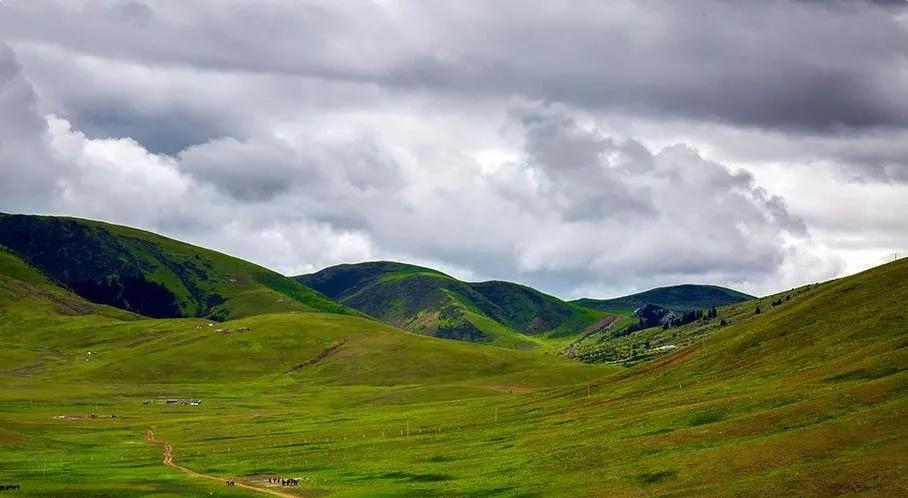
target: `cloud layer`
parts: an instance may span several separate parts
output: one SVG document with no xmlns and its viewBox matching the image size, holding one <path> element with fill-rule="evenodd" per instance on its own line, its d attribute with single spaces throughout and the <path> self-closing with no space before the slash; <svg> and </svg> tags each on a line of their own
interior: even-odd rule
<svg viewBox="0 0 908 498">
<path fill-rule="evenodd" d="M 908 180 L 908 15 L 903 4 L 853 2 L 655 3 L 544 2 L 529 9 L 526 3 L 388 2 L 363 3 L 104 1 L 31 2 L 7 0 L 0 8 L 0 158 L 0 210 L 72 214 L 141 226 L 230 252 L 292 274 L 331 264 L 377 258 L 402 259 L 435 265 L 464 277 L 520 280 L 566 297 L 606 295 L 684 281 L 719 283 L 759 293 L 856 270 L 908 244 L 908 225 L 898 214 Z M 837 196 L 868 204 L 844 219 Z"/>
</svg>

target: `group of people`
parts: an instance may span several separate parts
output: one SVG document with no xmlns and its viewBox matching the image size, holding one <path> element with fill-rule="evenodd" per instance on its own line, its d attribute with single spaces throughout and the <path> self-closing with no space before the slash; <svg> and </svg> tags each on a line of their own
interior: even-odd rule
<svg viewBox="0 0 908 498">
<path fill-rule="evenodd" d="M 268 478 L 268 484 L 278 484 L 282 486 L 299 486 L 299 479 L 289 478 L 285 479 L 281 478 Z M 229 487 L 235 486 L 237 481 L 233 480 L 225 480 L 225 484 Z M 18 489 L 18 485 L 17 485 L 15 489 Z M 0 488 L 1 491 L 4 488 Z"/>
<path fill-rule="evenodd" d="M 12 491 L 21 489 L 19 484 L 14 484 L 16 485 L 0 485 L 0 491 Z"/>
<path fill-rule="evenodd" d="M 291 478 L 284 479 L 280 478 L 269 478 L 268 481 L 271 484 L 279 484 L 282 486 L 299 486 L 299 480 Z"/>
</svg>

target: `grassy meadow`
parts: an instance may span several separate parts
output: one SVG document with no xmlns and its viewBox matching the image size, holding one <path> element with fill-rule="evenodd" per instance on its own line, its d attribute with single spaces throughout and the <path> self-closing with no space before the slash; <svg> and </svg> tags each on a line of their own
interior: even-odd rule
<svg viewBox="0 0 908 498">
<path fill-rule="evenodd" d="M 0 253 L 0 484 L 20 484 L 15 496 L 267 496 L 268 492 L 311 497 L 440 496 L 448 497 L 861 495 L 904 496 L 908 493 L 908 372 L 908 261 L 900 261 L 851 277 L 805 288 L 775 307 L 760 299 L 719 310 L 731 323 L 699 330 L 694 340 L 666 355 L 631 366 L 585 364 L 542 351 L 523 351 L 422 336 L 356 316 L 294 310 L 216 323 L 203 318 L 150 319 L 80 299 L 6 251 Z M 194 476 L 162 463 L 162 446 L 145 440 L 149 428 L 172 447 L 175 463 L 211 478 Z M 301 478 L 299 488 L 273 487 L 266 480 L 273 476 Z M 200 406 L 169 405 L 157 401 L 165 399 L 202 399 Z M 259 488 L 226 487 L 225 478 Z"/>
</svg>

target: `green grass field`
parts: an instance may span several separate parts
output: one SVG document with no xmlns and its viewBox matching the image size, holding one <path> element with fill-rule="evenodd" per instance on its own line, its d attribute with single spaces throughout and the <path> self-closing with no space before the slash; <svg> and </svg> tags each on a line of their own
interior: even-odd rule
<svg viewBox="0 0 908 498">
<path fill-rule="evenodd" d="M 265 492 L 224 485 L 222 479 L 299 496 L 439 496 L 462 497 L 635 496 L 908 495 L 908 372 L 908 259 L 851 277 L 792 292 L 789 301 L 752 313 L 762 300 L 737 304 L 729 326 L 699 325 L 691 341 L 667 355 L 631 366 L 585 364 L 541 351 L 524 351 L 421 336 L 357 316 L 296 310 L 256 315 L 219 323 L 202 318 L 148 319 L 106 306 L 89 303 L 54 283 L 10 252 L 0 253 L 0 484 L 20 484 L 15 496 L 266 496 Z M 162 447 L 146 440 L 147 429 L 172 446 L 175 463 L 212 478 L 194 476 L 162 463 Z M 270 476 L 301 478 L 299 488 L 267 488 Z M 200 407 L 143 402 L 169 398 L 202 400 Z"/>
</svg>

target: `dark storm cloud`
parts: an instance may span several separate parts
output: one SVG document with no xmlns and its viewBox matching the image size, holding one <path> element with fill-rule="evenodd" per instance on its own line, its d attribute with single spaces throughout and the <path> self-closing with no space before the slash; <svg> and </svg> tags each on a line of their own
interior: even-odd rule
<svg viewBox="0 0 908 498">
<path fill-rule="evenodd" d="M 188 147 L 224 136 L 236 135 L 241 130 L 231 127 L 224 127 L 210 115 L 200 115 L 191 113 L 167 112 L 145 112 L 131 107 L 127 104 L 121 105 L 104 102 L 97 105 L 82 105 L 78 107 L 62 110 L 61 115 L 81 124 L 83 132 L 91 137 L 100 138 L 127 136 L 134 138 L 154 153 L 175 154 Z"/>
<path fill-rule="evenodd" d="M 828 133 L 845 128 L 908 127 L 908 32 L 904 18 L 908 4 L 883 6 L 868 2 L 732 2 L 701 0 L 694 2 L 541 2 L 531 7 L 523 0 L 475 3 L 449 2 L 327 3 L 322 5 L 281 2 L 118 2 L 96 1 L 35 3 L 13 0 L 3 3 L 0 27 L 15 42 L 58 45 L 72 51 L 144 64 L 196 68 L 213 71 L 267 73 L 380 86 L 391 90 L 432 92 L 466 96 L 506 97 L 512 94 L 549 102 L 558 101 L 587 108 L 778 129 Z M 80 112 L 86 129 L 117 127 L 109 112 Z M 157 149 L 172 150 L 188 142 L 164 133 L 144 133 Z M 165 125 L 173 120 L 135 112 L 135 120 Z M 197 138 L 219 136 L 215 129 L 186 134 Z"/>
<path fill-rule="evenodd" d="M 908 30 L 895 18 L 895 12 L 859 2 L 834 2 L 807 5 L 784 2 L 642 2 L 617 8 L 612 4 L 572 4 L 568 7 L 519 10 L 517 5 L 494 4 L 496 8 L 461 16 L 454 8 L 443 13 L 470 19 L 477 42 L 462 49 L 454 56 L 414 59 L 394 76 L 400 84 L 479 89 L 496 92 L 513 92 L 545 100 L 567 102 L 587 108 L 616 109 L 633 113 L 720 121 L 757 127 L 826 131 L 847 127 L 903 126 L 908 124 L 908 76 L 903 69 L 908 53 Z"/>
<path fill-rule="evenodd" d="M 838 146 L 828 154 L 837 161 L 845 174 L 852 178 L 860 180 L 872 180 L 892 182 L 908 182 L 908 133 L 902 133 L 881 140 L 868 137 L 863 140 L 855 140 L 845 146 Z"/>
<path fill-rule="evenodd" d="M 47 198 L 55 196 L 59 190 L 58 180 L 68 172 L 66 165 L 59 163 L 48 150 L 48 124 L 37 110 L 37 96 L 32 85 L 24 78 L 14 51 L 0 42 L 0 180 L 0 198 L 4 202 L 3 210 L 22 210 L 39 209 L 45 207 Z"/>
<path fill-rule="evenodd" d="M 231 138 L 225 138 L 190 147 L 179 154 L 179 164 L 181 169 L 197 180 L 214 185 L 238 200 L 253 201 L 267 200 L 282 192 L 288 191 L 305 172 L 298 164 L 297 154 L 288 145 L 273 141 L 248 141 L 244 142 Z"/>
</svg>

